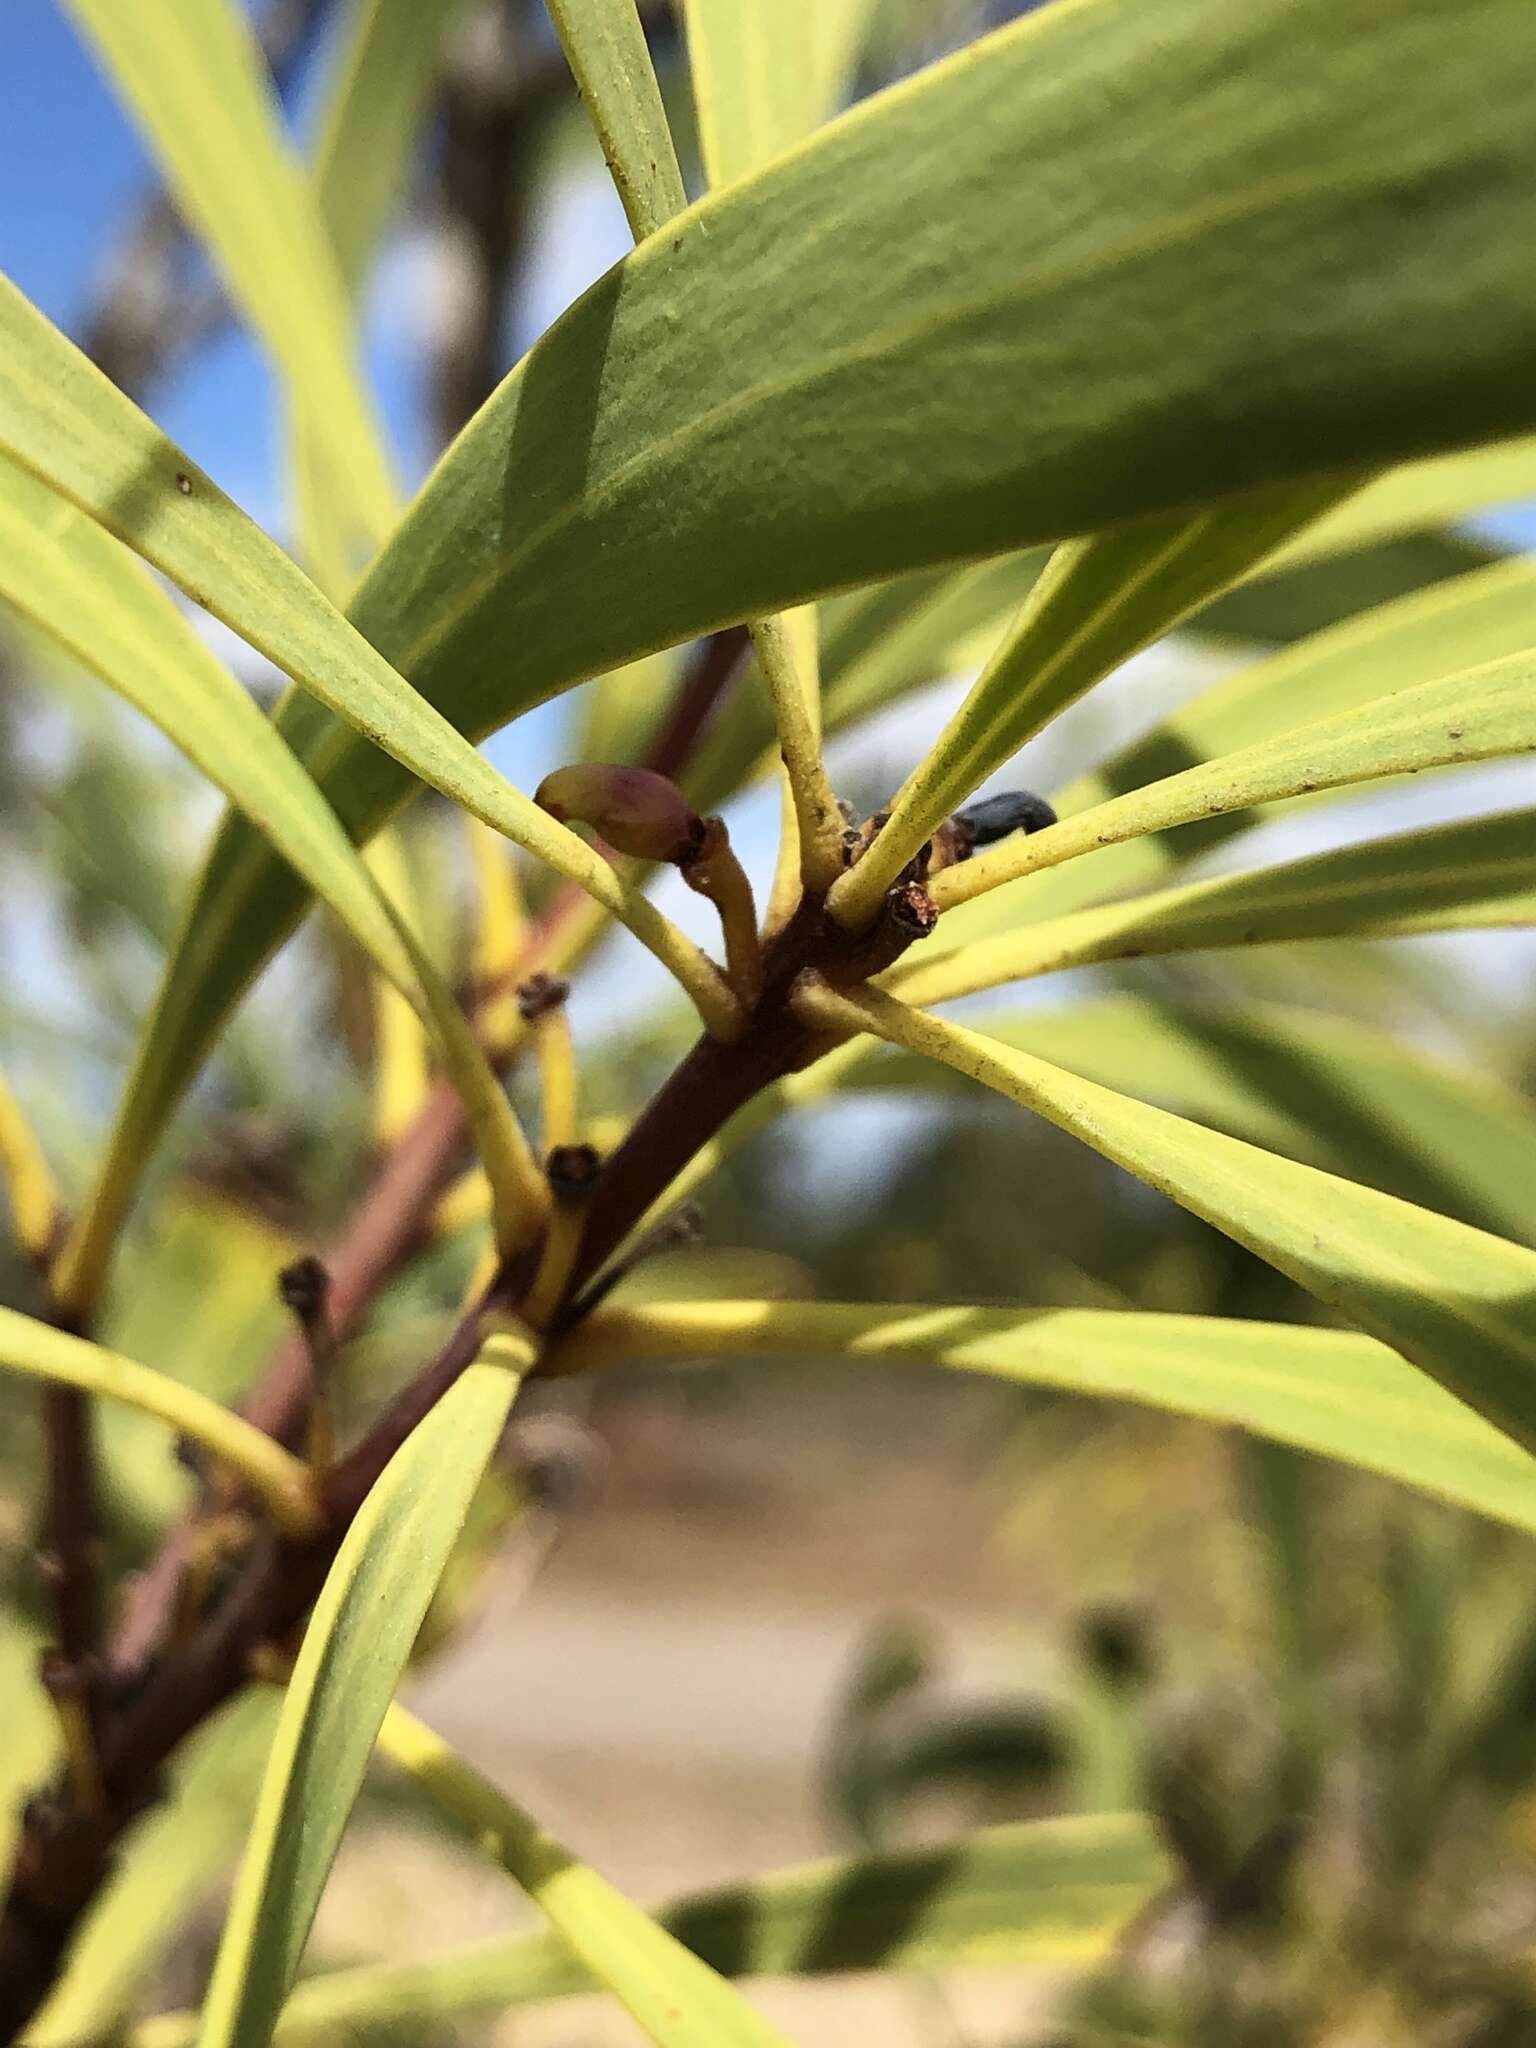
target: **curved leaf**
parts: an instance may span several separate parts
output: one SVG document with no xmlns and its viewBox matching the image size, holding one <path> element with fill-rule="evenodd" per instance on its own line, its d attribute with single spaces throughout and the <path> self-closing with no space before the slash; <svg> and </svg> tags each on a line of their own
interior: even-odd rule
<svg viewBox="0 0 1536 2048">
<path fill-rule="evenodd" d="M 1373 0 L 1173 0 L 1153 12 L 1121 0 L 1089 0 L 1032 16 L 843 117 L 763 173 L 709 197 L 634 252 L 550 331 L 456 444 L 359 591 L 353 615 L 366 636 L 466 733 L 478 736 L 569 683 L 708 630 L 882 575 L 1062 537 L 1315 470 L 1361 467 L 1528 425 L 1536 406 L 1528 370 L 1536 280 L 1522 248 L 1536 177 L 1520 0 L 1477 0 L 1450 19 L 1438 0 L 1406 0 L 1386 15 Z M 297 913 L 301 892 L 233 825 L 206 879 L 195 928 L 212 961 L 200 992 L 209 1011 L 226 1009 Z M 298 702 L 282 724 L 354 835 L 369 833 L 406 793 L 405 777 Z"/>
<path fill-rule="evenodd" d="M 600 1310 L 562 1354 L 562 1370 L 579 1370 L 631 1358 L 812 1354 L 860 1359 L 909 1359 L 1099 1398 L 1126 1400 L 1221 1423 L 1382 1474 L 1522 1529 L 1536 1531 L 1536 1459 L 1384 1345 L 1352 1333 L 1212 1317 L 1105 1310 L 724 1301 L 665 1303 Z"/>
<path fill-rule="evenodd" d="M 204 238 L 235 300 L 329 446 L 332 488 L 349 495 L 366 532 L 380 538 L 394 520 L 395 492 L 377 423 L 360 377 L 343 286 L 301 165 L 290 147 L 246 15 L 232 0 L 133 0 L 67 0 L 69 9 L 96 50 L 162 163 L 179 205 Z"/>
<path fill-rule="evenodd" d="M 1309 793 L 1422 770 L 1536 751 L 1536 653 L 1528 650 L 1507 659 L 1367 701 L 1357 708 L 1308 724 L 1101 803 L 1032 835 L 1016 837 L 934 877 L 932 897 L 942 910 L 1034 871 L 1118 843 Z"/>
<path fill-rule="evenodd" d="M 497 1444 L 528 1355 L 497 1339 L 400 1447 L 372 1489 L 342 1543 L 311 1617 L 282 1708 L 244 1860 L 233 1893 L 197 2036 L 201 2048 L 257 2048 L 268 2041 L 297 1966 L 378 1730 L 483 1472 Z M 483 1362 L 492 1351 L 507 1363 Z"/>
<path fill-rule="evenodd" d="M 1289 1005 L 1257 1003 L 1222 1009 L 1120 996 L 1059 1009 L 967 1020 L 972 1028 L 1090 1080 L 1524 1243 L 1536 1242 L 1536 1110 L 1528 1099 L 1491 1078 L 1430 1058 L 1381 1030 Z M 964 1087 L 963 1078 L 934 1063 L 863 1040 L 870 1055 L 828 1076 L 827 1087 Z M 806 1069 L 797 1101 L 812 1099 L 807 1085 L 821 1069 Z"/>
<path fill-rule="evenodd" d="M 816 1975 L 866 1969 L 913 1970 L 1089 1962 L 1100 1956 L 1173 1874 L 1148 1822 L 1135 1815 L 1092 1816 L 985 1828 L 953 1845 L 826 1861 L 674 1901 L 657 1912 L 660 1924 L 723 1975 Z M 428 1962 L 363 1967 L 309 1978 L 295 1988 L 275 2035 L 284 2048 L 303 2042 L 375 2038 L 403 2020 L 439 2020 L 480 2009 L 508 2009 L 591 1990 L 595 1981 L 556 1936 L 499 1938 Z M 170 2013 L 131 2030 L 124 2048 L 185 2048 L 194 2036 L 192 2015 Z"/>
<path fill-rule="evenodd" d="M 785 2048 L 785 2037 L 752 2008 L 714 1970 L 549 1835 L 528 1814 L 419 1721 L 392 1704 L 380 1732 L 380 1751 L 411 1774 L 429 1796 L 521 1885 L 596 1982 L 610 1989 L 658 2048 Z"/>
<path fill-rule="evenodd" d="M 238 1474 L 254 1489 L 283 1528 L 298 1534 L 310 1533 L 316 1520 L 313 1486 L 307 1467 L 283 1447 L 239 1415 L 193 1389 L 143 1365 L 14 1310 L 0 1307 L 0 1367 L 128 1406 L 159 1419 L 179 1434 L 190 1438 Z"/>
<path fill-rule="evenodd" d="M 1396 688 L 1405 688 L 1528 648 L 1536 609 L 1536 565 L 1517 560 L 1473 571 L 1331 627 L 1220 681 L 1053 799 L 1063 819 L 1196 764 L 1285 736 L 1306 720 L 1336 717 Z M 1056 915 L 1095 900 L 1162 881 L 1191 858 L 1251 827 L 1256 818 L 1240 812 L 1096 852 L 1073 865 L 951 911 L 947 932 L 978 936 L 1016 922 L 1020 915 Z"/>
<path fill-rule="evenodd" d="M 1388 1344 L 1529 1450 L 1536 1442 L 1536 1252 L 1220 1134 L 1067 1074 L 1058 1068 L 873 992 L 855 999 L 812 987 L 803 998 L 803 1014 L 833 1028 L 868 1030 L 956 1068 L 1056 1124 L 1244 1246 Z"/>
<path fill-rule="evenodd" d="M 1008 982 L 1100 962 L 1311 938 L 1408 935 L 1439 930 L 1521 926 L 1536 923 L 1536 811 L 1516 811 L 1370 841 L 1257 871 L 1177 887 L 1031 924 L 925 957 L 919 952 L 891 974 L 887 985 L 907 1002 L 930 1005 Z"/>
<path fill-rule="evenodd" d="M 870 921 L 896 876 L 947 816 L 1034 733 L 1111 671 L 1269 555 L 1280 540 L 1307 524 L 1349 488 L 1345 483 L 1282 488 L 1191 516 L 1175 515 L 1118 532 L 1067 543 L 1055 552 L 964 700 L 895 799 L 878 839 L 832 890 L 828 907 L 840 922 L 856 928 Z"/>
</svg>

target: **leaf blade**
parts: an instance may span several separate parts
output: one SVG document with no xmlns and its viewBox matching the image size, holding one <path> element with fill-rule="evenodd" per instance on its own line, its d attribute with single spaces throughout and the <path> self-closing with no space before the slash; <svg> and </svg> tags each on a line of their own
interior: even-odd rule
<svg viewBox="0 0 1536 2048">
<path fill-rule="evenodd" d="M 253 2048 L 269 2039 L 296 1970 L 325 1879 L 363 1776 L 375 1737 L 485 1465 L 500 1436 L 526 1356 L 508 1351 L 509 1364 L 474 1364 L 398 1450 L 348 1530 L 313 1612 L 283 1705 L 248 1844 L 230 1905 L 197 2035 L 200 2048 Z"/>
</svg>

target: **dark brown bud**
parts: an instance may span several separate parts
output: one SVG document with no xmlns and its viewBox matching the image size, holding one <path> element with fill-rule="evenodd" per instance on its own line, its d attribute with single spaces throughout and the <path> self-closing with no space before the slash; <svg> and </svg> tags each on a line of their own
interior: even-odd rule
<svg viewBox="0 0 1536 2048">
<path fill-rule="evenodd" d="M 585 1200 L 593 1192 L 601 1172 L 601 1157 L 594 1147 L 584 1144 L 555 1146 L 546 1157 L 546 1174 L 552 1191 L 558 1200 L 572 1202 Z"/>
<path fill-rule="evenodd" d="M 523 1020 L 531 1023 L 561 1007 L 569 996 L 570 984 L 565 979 L 540 971 L 529 978 L 517 988 L 518 1009 Z"/>
<path fill-rule="evenodd" d="M 283 1268 L 278 1277 L 278 1293 L 283 1305 L 306 1327 L 323 1320 L 328 1302 L 330 1278 L 324 1263 L 315 1255 L 307 1253 Z"/>
<path fill-rule="evenodd" d="M 566 766 L 545 777 L 534 794 L 536 803 L 559 822 L 585 822 L 617 851 L 644 859 L 680 864 L 691 858 L 705 827 L 675 784 L 655 771 L 616 764 L 584 763 Z"/>
</svg>

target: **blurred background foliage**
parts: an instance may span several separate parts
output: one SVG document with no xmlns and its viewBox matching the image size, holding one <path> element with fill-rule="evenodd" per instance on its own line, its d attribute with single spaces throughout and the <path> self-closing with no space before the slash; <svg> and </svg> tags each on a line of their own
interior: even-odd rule
<svg viewBox="0 0 1536 2048">
<path fill-rule="evenodd" d="M 939 1838 L 974 1820 L 1148 1806 L 1185 1880 L 1088 1978 L 796 1991 L 797 2038 L 1070 2043 L 1502 2045 L 1536 2039 L 1536 1586 L 1528 1540 L 1368 1479 L 1186 1422 L 1041 1393 L 891 1370 L 876 1399 L 859 1366 L 633 1373 L 526 1404 L 427 1629 L 422 1682 L 440 1724 L 474 1754 L 539 1778 L 545 1808 L 630 1889 L 651 1892 L 838 1846 Z M 1306 1321 L 1316 1308 L 1271 1270 L 1046 1126 L 958 1090 L 899 1094 L 894 1060 L 851 1093 L 762 1133 L 702 1190 L 702 1239 L 637 1278 L 665 1290 L 1104 1305 Z M 0 1058 L 70 1195 L 82 1188 L 217 807 L 178 755 L 7 619 L 0 627 Z M 101 1338 L 226 1400 L 242 1393 L 282 1333 L 273 1275 L 297 1250 L 331 1241 L 377 1156 L 381 1012 L 350 941 L 312 918 L 246 1005 L 156 1170 Z M 1520 1092 L 1536 1077 L 1529 953 L 1477 936 L 1366 947 L 1308 946 L 1091 971 L 1019 1010 L 1026 1031 L 1091 998 L 1111 1048 L 1116 1003 L 1156 1004 L 1170 1020 L 1170 1071 L 1148 1089 L 1208 1121 L 1247 1128 L 1221 1085 L 1254 1061 L 1300 1154 L 1483 1222 L 1367 1105 L 1322 1100 L 1294 1052 L 1287 1078 L 1264 1023 L 1316 1033 L 1391 1031 L 1410 1049 Z M 525 344 L 562 278 L 617 249 L 552 250 L 547 229 L 593 181 L 593 146 L 541 7 L 467 0 L 457 11 L 394 246 L 423 292 L 409 395 L 391 422 L 418 465 L 461 425 Z M 119 2000 L 191 1994 L 247 1810 L 269 1709 L 251 1699 L 207 1729 L 88 1935 L 92 1992 L 52 2012 L 40 2039 L 74 2038 Z M 1252 654 L 1507 550 L 1512 528 L 1413 536 L 1254 584 L 1136 664 L 1134 726 Z M 229 311 L 165 197 L 125 190 L 111 245 L 97 250 L 80 337 L 117 382 L 153 406 L 219 348 Z M 381 1778 L 326 1904 L 315 1960 L 431 1945 L 503 1924 L 502 1886 L 476 1877 L 413 1801 Z M 31 1391 L 0 1381 L 0 1695 L 6 1702 L 0 1809 L 35 1777 L 52 1735 L 34 1680 L 37 1432 Z M 590 1118 L 632 1109 L 687 1040 L 688 1020 L 627 946 L 602 950 L 574 1003 Z M 881 714 L 838 744 L 840 786 L 864 810 L 883 800 L 1021 576 L 1012 563 L 872 694 Z M 451 1212 L 384 1290 L 341 1364 L 344 1427 L 374 1409 L 447 1328 L 480 1242 Z M 637 752 L 678 661 L 662 656 L 538 716 L 508 758 L 525 783 L 563 758 Z M 116 1410 L 103 1416 L 113 1559 L 133 1567 L 196 1485 L 155 1426 Z M 431 946 L 461 983 L 469 976 L 476 880 L 461 819 L 424 797 L 399 832 Z M 1018 10 L 969 0 L 884 0 L 859 86 L 871 88 Z M 257 12 L 280 91 L 302 130 L 345 11 L 331 0 L 279 0 Z M 1042 789 L 1082 771 L 1122 740 L 1128 696 L 1111 686 L 1034 747 L 1019 774 Z M 646 11 L 686 160 L 688 122 L 669 10 Z M 775 807 L 759 787 L 728 808 L 734 835 L 760 870 Z M 594 2011 L 506 2026 L 519 2043 L 609 2039 Z M 699 767 L 729 791 L 756 755 L 746 730 Z M 0 1299 L 32 1307 L 34 1282 L 0 1230 Z M 1432 816 L 1418 788 L 1372 799 L 1386 828 Z M 849 599 L 826 606 L 828 646 L 879 626 Z M 1499 1228 L 1536 1232 L 1530 1155 Z M 235 649 L 264 698 L 275 680 Z"/>
</svg>

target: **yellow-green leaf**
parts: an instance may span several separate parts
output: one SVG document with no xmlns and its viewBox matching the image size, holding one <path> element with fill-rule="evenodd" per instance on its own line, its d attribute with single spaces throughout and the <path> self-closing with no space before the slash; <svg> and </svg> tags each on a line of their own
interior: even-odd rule
<svg viewBox="0 0 1536 2048">
<path fill-rule="evenodd" d="M 1524 1096 L 1490 1076 L 1436 1059 L 1380 1029 L 1287 1004 L 1257 1003 L 1228 1008 L 1116 996 L 1048 1011 L 1026 1010 L 967 1021 L 971 1027 L 1080 1076 L 1521 1242 L 1536 1242 L 1536 1110 Z M 865 1057 L 835 1067 L 832 1059 L 805 1070 L 790 1106 L 807 1099 L 822 1066 L 833 1066 L 825 1087 L 962 1089 L 966 1083 L 951 1070 L 865 1039 Z"/>
<path fill-rule="evenodd" d="M 1100 962 L 1301 939 L 1408 935 L 1439 930 L 1523 926 L 1536 922 L 1536 810 L 1503 813 L 1357 844 L 1270 868 L 1176 887 L 1034 923 L 941 952 L 914 955 L 890 976 L 889 984 L 904 1000 L 927 1005 L 1009 982 Z"/>
<path fill-rule="evenodd" d="M 1211 1317 L 1110 1310 L 739 1301 L 689 1302 L 599 1310 L 564 1354 L 565 1369 L 581 1370 L 629 1359 L 749 1355 L 905 1359 L 1107 1399 L 1129 1401 L 1228 1425 L 1387 1476 L 1525 1530 L 1536 1530 L 1536 1459 L 1384 1344 L 1347 1332 Z"/>
<path fill-rule="evenodd" d="M 846 92 L 876 0 L 684 0 L 683 10 L 702 156 L 710 185 L 733 183 L 786 151 L 836 112 Z"/>
<path fill-rule="evenodd" d="M 726 1975 L 814 1976 L 850 1971 L 1082 1965 L 1098 1959 L 1173 1874 L 1150 1823 L 1135 1815 L 1096 1816 L 991 1826 L 950 1845 L 828 1860 L 676 1900 L 658 1911 L 657 1920 L 698 1956 Z M 480 2010 L 503 2010 L 592 1990 L 595 1980 L 557 1937 L 545 1934 L 498 1939 L 424 1962 L 365 1966 L 310 1978 L 296 1986 L 275 2035 L 282 2048 L 310 2042 L 372 2039 L 408 2020 L 437 2021 Z M 186 2048 L 194 2036 L 192 2015 L 170 2014 L 146 2021 L 129 2034 L 125 2048 Z"/>
<path fill-rule="evenodd" d="M 635 0 L 549 0 L 550 11 L 583 99 L 589 111 L 636 243 L 684 209 L 688 200 Z"/>
<path fill-rule="evenodd" d="M 16 1097 L 4 1075 L 0 1073 L 0 1183 L 9 1204 L 11 1229 L 17 1245 L 26 1257 L 38 1263 L 47 1256 L 63 1213 L 51 1168 Z"/>
<path fill-rule="evenodd" d="M 250 1835 L 228 1912 L 197 2036 L 200 2048 L 265 2048 L 295 1974 L 325 1881 L 363 1778 L 377 1732 L 483 1471 L 497 1444 L 528 1353 L 498 1338 L 395 1453 L 350 1526 L 316 1604 L 285 1696 Z"/>
<path fill-rule="evenodd" d="M 1536 1252 L 1186 1121 L 873 992 L 856 999 L 813 988 L 803 998 L 805 1015 L 835 1028 L 864 1029 L 956 1068 L 1056 1124 L 1254 1252 L 1302 1287 L 1396 1349 L 1529 1450 L 1536 1442 Z"/>
<path fill-rule="evenodd" d="M 761 172 L 705 199 L 630 255 L 539 343 L 458 442 L 357 594 L 354 619 L 424 694 L 476 738 L 564 686 L 707 630 L 905 569 L 1063 538 L 1316 472 L 1364 468 L 1530 426 L 1536 400 L 1528 365 L 1536 280 L 1523 248 L 1536 188 L 1522 0 L 1480 0 L 1449 15 L 1439 0 L 1256 0 L 1238 9 L 1225 0 L 1086 0 L 1047 8 L 849 113 Z M 232 826 L 201 897 L 207 1009 L 226 1007 L 295 917 L 302 892 Z M 353 832 L 366 835 L 402 799 L 408 781 L 300 702 L 282 724 Z"/>
<path fill-rule="evenodd" d="M 1517 560 L 1469 572 L 1331 627 L 1222 680 L 1053 798 L 1063 820 L 1201 762 L 1284 737 L 1305 720 L 1338 716 L 1394 689 L 1405 688 L 1528 648 L 1536 611 L 1536 566 Z M 976 936 L 1016 923 L 1021 916 L 1055 915 L 1094 900 L 1164 880 L 1194 855 L 1247 829 L 1256 819 L 1240 812 L 1096 852 L 1075 864 L 951 911 L 946 934 Z"/>
<path fill-rule="evenodd" d="M 160 161 L 179 205 L 204 238 L 230 292 L 328 444 L 332 487 L 349 495 L 365 531 L 379 539 L 394 521 L 395 492 L 380 432 L 361 379 L 344 290 L 302 166 L 290 146 L 247 17 L 234 0 L 133 0 L 66 0 Z"/>
<path fill-rule="evenodd" d="M 1230 584 L 1347 491 L 1349 484 L 1329 483 L 1276 490 L 1192 516 L 1176 514 L 1128 530 L 1066 543 L 1055 552 L 961 706 L 900 791 L 878 839 L 830 893 L 829 908 L 840 922 L 856 928 L 872 920 L 887 888 L 947 815 L 1043 725 L 1121 663 Z"/>
<path fill-rule="evenodd" d="M 1536 652 L 1530 651 L 1378 698 L 1105 801 L 1033 835 L 1015 837 L 935 877 L 932 894 L 942 910 L 1032 872 L 1124 841 L 1303 795 L 1379 778 L 1536 751 Z"/>
<path fill-rule="evenodd" d="M 482 1851 L 489 1852 L 527 1893 L 594 1980 L 611 1991 L 658 2048 L 785 2048 L 785 2037 L 740 1997 L 716 1972 L 541 1828 L 530 1815 L 430 1730 L 396 1705 L 388 1710 L 379 1737 L 381 1751 L 410 1774 Z"/>
<path fill-rule="evenodd" d="M 316 1512 L 310 1473 L 300 1460 L 239 1415 L 194 1390 L 150 1368 L 14 1310 L 0 1307 L 0 1367 L 131 1407 L 156 1418 L 203 1447 L 238 1474 L 258 1493 L 280 1525 L 295 1533 L 306 1534 L 315 1526 Z"/>
</svg>

